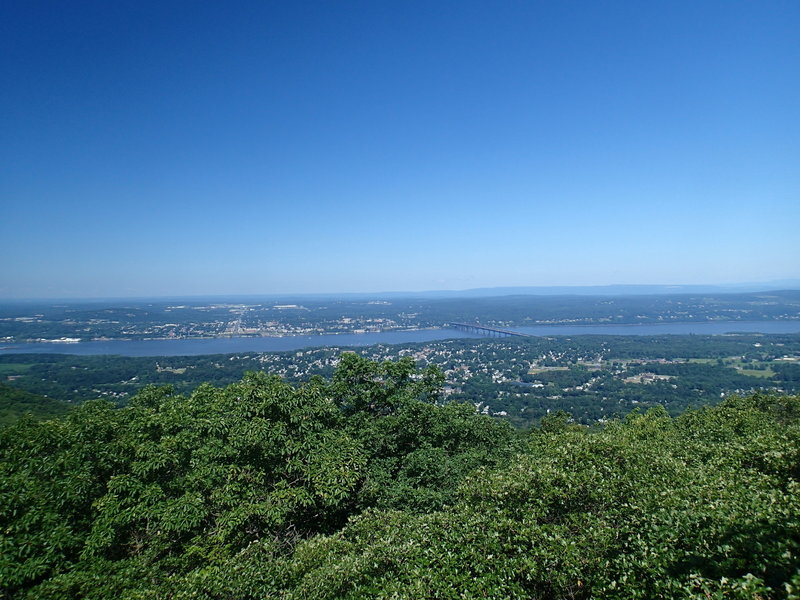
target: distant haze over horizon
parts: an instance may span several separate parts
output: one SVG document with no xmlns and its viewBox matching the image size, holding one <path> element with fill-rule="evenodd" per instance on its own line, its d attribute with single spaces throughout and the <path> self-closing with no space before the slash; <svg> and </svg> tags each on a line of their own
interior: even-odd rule
<svg viewBox="0 0 800 600">
<path fill-rule="evenodd" d="M 800 5 L 797 1 L 646 3 L 631 0 L 608 3 L 451 1 L 238 3 L 124 2 L 35 3 L 12 0 L 0 6 L 0 132 L 0 299 L 231 296 L 412 292 L 416 290 L 606 286 L 614 282 L 683 286 L 730 285 L 723 282 L 800 280 L 800 42 Z"/>
<path fill-rule="evenodd" d="M 605 296 L 656 295 L 710 293 L 722 294 L 735 293 L 750 293 L 800 290 L 800 280 L 778 280 L 780 281 L 718 284 L 619 284 L 588 286 L 512 286 L 477 288 L 458 290 L 387 290 L 381 291 L 317 292 L 226 294 L 201 294 L 189 295 L 171 294 L 156 296 L 107 296 L 85 297 L 71 296 L 37 297 L 18 297 L 0 298 L 0 303 L 29 302 L 73 302 L 156 301 L 248 301 L 314 298 L 373 299 L 412 298 L 450 298 L 493 297 L 517 295 L 558 295 Z"/>
</svg>

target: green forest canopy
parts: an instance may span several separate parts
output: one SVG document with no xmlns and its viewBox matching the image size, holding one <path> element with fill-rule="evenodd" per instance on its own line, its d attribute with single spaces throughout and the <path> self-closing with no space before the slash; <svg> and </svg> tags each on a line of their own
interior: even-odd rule
<svg viewBox="0 0 800 600">
<path fill-rule="evenodd" d="M 30 414 L 37 418 L 44 419 L 62 416 L 68 412 L 70 405 L 64 402 L 28 392 L 5 384 L 0 383 L 0 427 L 14 423 L 24 414 Z"/>
<path fill-rule="evenodd" d="M 147 388 L 121 410 L 104 401 L 88 401 L 63 418 L 41 422 L 29 417 L 0 430 L 0 579 L 8 598 L 530 598 L 800 598 L 800 398 L 758 395 L 733 399 L 673 419 L 662 409 L 632 414 L 595 432 L 570 425 L 566 415 L 554 414 L 525 436 L 463 404 L 435 404 L 442 379 L 436 368 L 418 373 L 411 359 L 377 363 L 347 353 L 332 378 L 293 386 L 276 377 L 254 372 L 225 389 L 203 385 L 186 398 L 166 388 Z"/>
</svg>

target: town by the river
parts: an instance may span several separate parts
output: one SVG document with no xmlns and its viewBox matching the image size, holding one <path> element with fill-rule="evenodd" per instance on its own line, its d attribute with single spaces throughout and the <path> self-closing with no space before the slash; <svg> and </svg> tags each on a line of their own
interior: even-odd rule
<svg viewBox="0 0 800 600">
<path fill-rule="evenodd" d="M 155 356 L 187 356 L 249 352 L 280 352 L 307 348 L 365 346 L 380 344 L 405 344 L 457 338 L 483 337 L 481 335 L 447 328 L 417 329 L 419 330 L 313 335 L 302 335 L 278 337 L 228 337 L 193 339 L 103 340 L 62 343 L 49 342 L 4 345 L 0 353 L 52 353 L 82 355 Z M 655 324 L 605 325 L 553 325 L 512 328 L 516 332 L 537 337 L 592 335 L 722 335 L 736 333 L 800 333 L 800 320 L 787 321 L 684 322 Z"/>
</svg>

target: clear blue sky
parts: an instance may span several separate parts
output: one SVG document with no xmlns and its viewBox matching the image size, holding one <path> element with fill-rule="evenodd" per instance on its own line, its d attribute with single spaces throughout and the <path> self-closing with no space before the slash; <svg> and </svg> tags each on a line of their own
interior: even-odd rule
<svg viewBox="0 0 800 600">
<path fill-rule="evenodd" d="M 800 276 L 800 2 L 423 1 L 301 2 L 8 1 L 0 11 L 0 297 L 122 296 L 458 289 L 495 286 L 766 281 Z"/>
</svg>

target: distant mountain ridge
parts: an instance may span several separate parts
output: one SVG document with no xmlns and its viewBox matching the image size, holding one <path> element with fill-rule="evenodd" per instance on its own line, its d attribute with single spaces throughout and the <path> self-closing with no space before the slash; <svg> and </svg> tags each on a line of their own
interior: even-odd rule
<svg viewBox="0 0 800 600">
<path fill-rule="evenodd" d="M 750 293 L 793 290 L 800 289 L 800 280 L 783 280 L 773 282 L 706 285 L 698 284 L 674 285 L 640 284 L 617 284 L 598 286 L 531 286 L 476 288 L 463 290 L 412 292 L 391 292 L 384 294 L 394 296 L 445 297 L 486 297 L 512 295 L 571 295 L 602 296 L 653 295 L 709 293 Z"/>
<path fill-rule="evenodd" d="M 520 286 L 486 287 L 457 290 L 391 291 L 377 292 L 313 293 L 222 296 L 203 296 L 196 299 L 219 300 L 243 300 L 270 299 L 276 301 L 298 299 L 345 299 L 350 300 L 367 299 L 414 298 L 424 299 L 493 297 L 520 295 L 556 296 L 561 295 L 584 296 L 625 296 L 642 295 L 751 293 L 800 290 L 800 279 L 786 280 L 758 283 L 706 284 L 618 284 L 591 286 Z"/>
<path fill-rule="evenodd" d="M 0 299 L 0 304 L 25 304 L 35 302 L 60 302 L 73 303 L 77 302 L 136 301 L 198 301 L 221 302 L 271 301 L 276 302 L 307 299 L 321 300 L 332 299 L 358 300 L 366 299 L 415 298 L 421 299 L 492 297 L 516 295 L 564 296 L 625 296 L 642 295 L 750 293 L 800 290 L 800 279 L 786 279 L 766 282 L 752 282 L 721 284 L 622 284 L 575 286 L 513 286 L 472 288 L 460 290 L 386 291 L 378 292 L 337 292 L 242 294 L 183 295 L 79 298 L 36 298 L 24 299 L 16 298 Z"/>
</svg>

